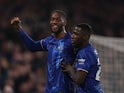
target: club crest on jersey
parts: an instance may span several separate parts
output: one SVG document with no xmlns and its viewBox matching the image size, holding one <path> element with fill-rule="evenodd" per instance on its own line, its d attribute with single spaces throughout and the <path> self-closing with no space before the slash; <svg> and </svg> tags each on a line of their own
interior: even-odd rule
<svg viewBox="0 0 124 93">
<path fill-rule="evenodd" d="M 61 51 L 65 48 L 62 46 L 58 46 L 57 49 Z"/>
<path fill-rule="evenodd" d="M 85 60 L 86 59 L 78 59 L 78 63 L 80 64 L 84 64 Z"/>
</svg>

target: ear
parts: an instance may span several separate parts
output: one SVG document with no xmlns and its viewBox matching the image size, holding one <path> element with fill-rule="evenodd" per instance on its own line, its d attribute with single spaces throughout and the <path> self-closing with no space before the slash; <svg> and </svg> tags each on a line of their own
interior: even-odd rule
<svg viewBox="0 0 124 93">
<path fill-rule="evenodd" d="M 89 34 L 86 34 L 86 33 L 82 36 L 84 40 L 88 40 L 89 38 Z"/>
<path fill-rule="evenodd" d="M 67 23 L 67 20 L 63 18 L 61 18 L 63 26 L 64 24 L 64 27 Z"/>
<path fill-rule="evenodd" d="M 90 36 L 90 34 L 86 34 L 85 36 L 86 40 L 89 40 Z"/>
<path fill-rule="evenodd" d="M 67 23 L 67 20 L 65 18 L 64 20 L 64 25 L 68 24 Z"/>
</svg>

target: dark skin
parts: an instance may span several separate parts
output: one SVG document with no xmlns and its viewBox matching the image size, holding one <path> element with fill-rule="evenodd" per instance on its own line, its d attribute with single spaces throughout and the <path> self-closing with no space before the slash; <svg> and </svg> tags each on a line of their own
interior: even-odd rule
<svg viewBox="0 0 124 93">
<path fill-rule="evenodd" d="M 73 81 L 78 84 L 82 84 L 84 81 L 87 75 L 87 72 L 82 70 L 76 70 L 73 63 L 73 65 L 72 65 L 68 63 L 70 62 L 66 62 L 66 65 L 65 63 L 61 63 L 62 71 L 68 74 Z M 79 50 L 83 48 L 87 45 L 89 41 L 89 37 L 90 35 L 84 31 L 81 31 L 81 29 L 77 27 L 75 27 L 72 33 L 71 38 L 73 46 L 77 47 Z"/>
<path fill-rule="evenodd" d="M 51 16 L 50 22 L 52 33 L 54 33 L 55 38 L 58 39 L 64 37 L 66 33 L 65 27 L 66 25 L 66 19 L 61 16 L 62 15 L 56 12 L 54 12 Z"/>
<path fill-rule="evenodd" d="M 58 39 L 64 37 L 66 33 L 65 27 L 66 25 L 66 20 L 60 13 L 56 12 L 52 13 L 50 20 L 50 24 L 53 35 L 54 33 L 55 39 Z M 11 21 L 12 26 L 13 24 L 14 29 L 17 29 L 15 30 L 20 31 L 22 28 L 21 19 L 20 21 L 19 17 L 14 17 Z"/>
</svg>

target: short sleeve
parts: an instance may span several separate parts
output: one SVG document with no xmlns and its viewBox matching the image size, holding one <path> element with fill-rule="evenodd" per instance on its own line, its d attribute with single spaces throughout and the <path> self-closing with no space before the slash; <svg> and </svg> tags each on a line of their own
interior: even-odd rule
<svg viewBox="0 0 124 93">
<path fill-rule="evenodd" d="M 93 54 L 89 52 L 83 51 L 81 52 L 79 52 L 76 59 L 76 69 L 78 70 L 82 70 L 88 72 L 89 72 L 90 69 L 93 64 L 94 61 L 95 63 L 93 56 Z"/>
</svg>

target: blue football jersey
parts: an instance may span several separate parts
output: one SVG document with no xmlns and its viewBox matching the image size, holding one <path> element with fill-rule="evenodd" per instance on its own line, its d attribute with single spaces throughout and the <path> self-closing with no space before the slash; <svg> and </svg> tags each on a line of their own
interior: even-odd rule
<svg viewBox="0 0 124 93">
<path fill-rule="evenodd" d="M 61 62 L 67 62 L 67 61 L 71 63 L 74 61 L 74 57 L 73 48 L 71 42 L 71 37 L 70 33 L 67 33 L 64 38 L 59 39 L 55 39 L 53 35 L 51 35 L 48 37 L 44 39 L 39 41 L 35 41 L 30 38 L 25 32 L 23 29 L 20 32 L 20 33 L 22 37 L 22 39 L 26 46 L 30 51 L 48 51 L 48 68 L 47 66 L 48 70 L 47 70 L 48 72 L 47 81 L 45 93 L 74 93 L 74 88 L 73 83 L 67 75 L 64 75 L 66 74 L 62 72 L 60 65 Z"/>
<path fill-rule="evenodd" d="M 88 73 L 87 74 L 87 75 L 85 80 L 83 84 L 79 85 L 78 86 L 78 93 L 103 93 L 103 91 L 100 86 L 100 74 L 101 70 L 100 63 L 97 51 L 95 51 L 97 50 L 93 48 L 91 44 L 88 44 L 87 46 L 79 51 L 76 57 L 76 63 L 75 67 L 76 65 L 76 70 L 82 70 Z"/>
<path fill-rule="evenodd" d="M 65 75 L 64 74 L 61 69 L 60 64 L 61 62 L 65 62 L 67 61 L 72 63 L 74 58 L 73 49 L 71 43 L 70 35 L 68 32 L 65 37 L 60 39 L 55 39 L 53 35 L 50 36 L 45 39 L 41 40 L 41 44 L 42 48 L 43 49 L 47 51 L 48 51 L 48 80 L 46 89 L 45 93 L 74 93 L 74 91 L 72 90 L 74 90 L 72 81 Z"/>
</svg>

